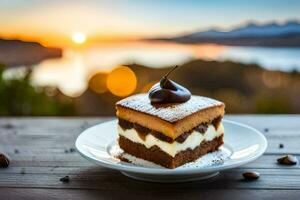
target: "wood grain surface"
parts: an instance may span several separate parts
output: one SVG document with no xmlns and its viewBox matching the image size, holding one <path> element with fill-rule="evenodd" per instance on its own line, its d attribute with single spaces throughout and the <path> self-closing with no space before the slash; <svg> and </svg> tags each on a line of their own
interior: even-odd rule
<svg viewBox="0 0 300 200">
<path fill-rule="evenodd" d="M 126 177 L 119 172 L 97 166 L 85 160 L 76 152 L 70 152 L 78 135 L 86 128 L 114 118 L 95 118 L 0 118 L 0 151 L 9 155 L 11 163 L 8 168 L 0 169 L 0 200 L 13 199 L 131 199 L 244 199 L 300 199 L 300 165 L 290 166 L 277 165 L 276 159 L 281 155 L 292 154 L 300 158 L 300 115 L 232 115 L 225 118 L 253 126 L 265 134 L 268 141 L 268 148 L 265 154 L 254 162 L 232 170 L 224 171 L 219 175 L 209 180 L 186 183 L 166 184 L 152 183 L 136 181 Z M 259 172 L 262 176 L 256 181 L 244 181 L 241 173 L 251 170 Z M 63 183 L 59 179 L 67 175 L 71 178 L 68 183 Z M 284 144 L 284 148 L 279 148 L 280 143 Z"/>
</svg>

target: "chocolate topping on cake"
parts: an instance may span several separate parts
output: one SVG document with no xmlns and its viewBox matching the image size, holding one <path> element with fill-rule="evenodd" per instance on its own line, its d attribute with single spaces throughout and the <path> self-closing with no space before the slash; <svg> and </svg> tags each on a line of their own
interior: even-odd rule
<svg viewBox="0 0 300 200">
<path fill-rule="evenodd" d="M 166 103 L 182 103 L 187 101 L 191 98 L 191 94 L 190 91 L 185 88 L 177 83 L 169 79 L 168 80 L 168 75 L 178 67 L 179 66 L 175 66 L 172 70 L 167 73 L 160 81 L 160 82 L 154 85 L 149 91 L 149 98 L 152 104 L 153 103 L 161 103 L 159 104 Z"/>
</svg>

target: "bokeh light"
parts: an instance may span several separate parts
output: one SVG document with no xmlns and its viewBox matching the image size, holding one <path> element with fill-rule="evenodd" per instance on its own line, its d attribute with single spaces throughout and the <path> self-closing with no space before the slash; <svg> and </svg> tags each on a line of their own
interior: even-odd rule
<svg viewBox="0 0 300 200">
<path fill-rule="evenodd" d="M 137 84 L 137 79 L 135 74 L 130 68 L 123 66 L 119 66 L 121 67 L 116 68 L 110 72 L 110 73 L 107 78 L 107 87 L 112 94 L 113 92 L 113 94 L 121 97 L 130 95 L 131 94 L 135 91 Z"/>
<path fill-rule="evenodd" d="M 106 83 L 107 79 L 107 73 L 99 71 L 98 71 L 91 76 L 89 80 L 89 88 L 93 91 L 99 94 L 101 94 L 107 91 Z"/>
</svg>

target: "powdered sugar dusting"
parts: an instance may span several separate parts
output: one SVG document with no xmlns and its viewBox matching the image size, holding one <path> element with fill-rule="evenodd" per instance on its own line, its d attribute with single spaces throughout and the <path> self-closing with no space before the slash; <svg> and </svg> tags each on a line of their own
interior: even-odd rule
<svg viewBox="0 0 300 200">
<path fill-rule="evenodd" d="M 199 96 L 195 96 L 193 95 L 189 101 L 182 103 L 174 104 L 170 104 L 152 105 L 149 99 L 147 94 L 137 94 L 139 95 L 134 95 L 126 98 L 116 103 L 116 105 L 132 109 L 141 112 L 146 113 L 172 123 L 182 119 L 192 114 L 211 107 L 224 105 L 219 101 L 207 97 Z"/>
<path fill-rule="evenodd" d="M 129 162 L 130 160 L 130 163 L 140 166 L 154 168 L 163 168 L 163 167 L 152 162 L 138 158 L 129 154 L 125 153 L 121 154 L 121 156 L 122 157 L 128 160 Z"/>
</svg>

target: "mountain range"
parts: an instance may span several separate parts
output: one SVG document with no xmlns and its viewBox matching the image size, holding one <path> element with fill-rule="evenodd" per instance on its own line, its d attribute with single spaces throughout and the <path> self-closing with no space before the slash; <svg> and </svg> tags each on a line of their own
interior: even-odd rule
<svg viewBox="0 0 300 200">
<path fill-rule="evenodd" d="M 24 65 L 32 65 L 37 63 L 45 59 L 52 58 L 58 58 L 62 57 L 62 49 L 58 48 L 48 47 L 46 47 L 41 44 L 37 42 L 30 42 L 19 40 L 15 40 L 1 39 L 0 37 L 0 66 L 4 65 L 8 67 Z"/>
<path fill-rule="evenodd" d="M 249 46 L 279 46 L 296 47 L 300 47 L 300 21 L 288 21 L 281 24 L 275 22 L 263 24 L 258 24 L 253 22 L 247 23 L 241 26 L 238 26 L 228 31 L 224 31 L 219 29 L 211 29 L 189 33 L 178 36 L 166 38 L 154 38 L 154 40 L 164 40 L 177 42 L 184 43 L 213 43 L 226 45 Z"/>
</svg>

